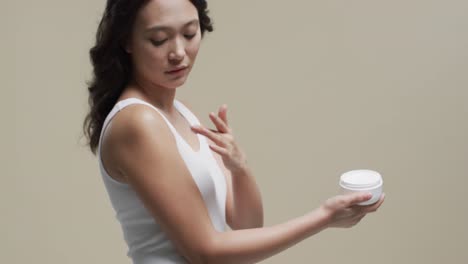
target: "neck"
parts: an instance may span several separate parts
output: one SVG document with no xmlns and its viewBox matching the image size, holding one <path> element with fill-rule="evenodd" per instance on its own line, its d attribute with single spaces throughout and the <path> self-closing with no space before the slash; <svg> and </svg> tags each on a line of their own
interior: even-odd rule
<svg viewBox="0 0 468 264">
<path fill-rule="evenodd" d="M 136 90 L 137 92 L 142 98 L 144 100 L 156 107 L 167 115 L 170 116 L 174 116 L 178 113 L 174 106 L 174 102 L 176 93 L 176 88 L 168 88 L 156 85 L 152 83 L 140 80 L 134 80 L 131 84 L 132 90 Z"/>
</svg>

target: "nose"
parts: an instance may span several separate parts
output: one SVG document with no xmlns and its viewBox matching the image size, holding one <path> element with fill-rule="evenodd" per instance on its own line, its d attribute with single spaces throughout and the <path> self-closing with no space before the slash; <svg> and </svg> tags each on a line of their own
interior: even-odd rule
<svg viewBox="0 0 468 264">
<path fill-rule="evenodd" d="M 178 38 L 176 38 L 173 44 L 169 53 L 169 60 L 172 62 L 177 63 L 183 60 L 185 56 L 185 48 L 184 41 L 183 41 Z"/>
</svg>

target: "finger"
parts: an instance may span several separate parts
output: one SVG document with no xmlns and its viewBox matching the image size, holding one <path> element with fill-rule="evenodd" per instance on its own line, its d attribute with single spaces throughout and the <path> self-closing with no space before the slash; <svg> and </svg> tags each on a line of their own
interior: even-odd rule
<svg viewBox="0 0 468 264">
<path fill-rule="evenodd" d="M 366 213 L 378 211 L 376 210 L 381 206 L 385 199 L 385 193 L 383 193 L 380 198 L 377 202 L 371 205 L 365 206 L 364 205 L 363 211 L 367 212 Z"/>
<path fill-rule="evenodd" d="M 228 154 L 228 153 L 227 149 L 220 147 L 219 146 L 210 144 L 209 147 L 214 151 L 222 156 L 227 156 Z"/>
<path fill-rule="evenodd" d="M 199 133 L 207 137 L 213 141 L 213 142 L 222 147 L 225 147 L 226 145 L 222 138 L 223 137 L 216 132 L 212 130 L 206 129 L 205 127 L 201 126 L 192 126 L 191 129 L 195 132 Z"/>
<path fill-rule="evenodd" d="M 228 125 L 227 116 L 227 105 L 225 104 L 223 104 L 220 108 L 218 112 L 218 116 L 223 120 L 226 125 L 226 126 L 230 126 Z"/>
<path fill-rule="evenodd" d="M 378 201 L 370 205 L 363 206 L 363 209 L 368 212 L 373 211 L 379 207 L 383 202 L 385 197 L 385 194 L 382 194 Z"/>
<path fill-rule="evenodd" d="M 209 114 L 209 116 L 212 121 L 215 125 L 219 132 L 225 133 L 229 133 L 229 129 L 223 120 L 218 116 L 216 116 L 213 112 Z"/>
<path fill-rule="evenodd" d="M 358 203 L 364 202 L 372 198 L 372 194 L 370 193 L 365 192 L 365 193 L 360 192 L 358 193 L 352 193 L 348 201 L 348 205 L 349 207 L 355 205 L 360 204 Z"/>
</svg>

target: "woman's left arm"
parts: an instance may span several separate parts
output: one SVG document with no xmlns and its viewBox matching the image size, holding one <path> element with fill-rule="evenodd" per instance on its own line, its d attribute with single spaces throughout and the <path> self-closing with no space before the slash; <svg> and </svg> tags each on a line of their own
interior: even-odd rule
<svg viewBox="0 0 468 264">
<path fill-rule="evenodd" d="M 210 148 L 220 156 L 215 155 L 218 162 L 221 166 L 226 177 L 228 192 L 226 212 L 228 225 L 234 230 L 263 227 L 264 222 L 263 217 L 263 208 L 261 194 L 251 170 L 247 165 L 246 156 L 236 143 L 231 129 L 228 125 L 226 112 L 228 106 L 224 105 L 219 108 L 218 115 L 210 113 L 210 118 L 215 125 L 217 130 L 209 129 L 202 126 L 192 128 L 194 132 L 199 133 L 207 137 L 210 142 Z M 218 161 L 222 158 L 222 162 Z"/>
<path fill-rule="evenodd" d="M 251 170 L 248 166 L 246 166 L 236 171 L 231 171 L 231 178 L 233 197 L 233 211 L 234 209 L 232 220 L 233 229 L 243 229 L 263 227 L 264 223 L 263 214 L 263 208 L 261 194 Z"/>
</svg>

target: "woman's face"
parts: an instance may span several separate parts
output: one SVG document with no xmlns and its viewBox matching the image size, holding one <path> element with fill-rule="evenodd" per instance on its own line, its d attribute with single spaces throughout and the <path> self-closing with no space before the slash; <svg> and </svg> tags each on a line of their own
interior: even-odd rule
<svg viewBox="0 0 468 264">
<path fill-rule="evenodd" d="M 138 81 L 168 88 L 176 88 L 184 83 L 195 61 L 200 46 L 201 38 L 201 33 L 198 14 L 196 7 L 189 0 L 150 0 L 147 4 L 142 7 L 137 15 L 129 41 L 126 48 L 132 58 L 134 76 Z"/>
</svg>

